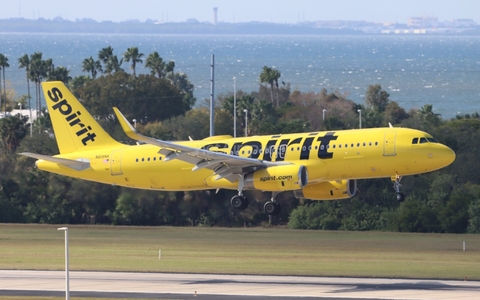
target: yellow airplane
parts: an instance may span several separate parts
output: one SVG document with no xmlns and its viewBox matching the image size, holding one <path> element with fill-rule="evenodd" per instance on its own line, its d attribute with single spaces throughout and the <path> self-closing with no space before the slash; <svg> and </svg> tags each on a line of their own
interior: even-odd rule
<svg viewBox="0 0 480 300">
<path fill-rule="evenodd" d="M 440 169 L 452 163 L 456 154 L 448 147 L 439 143 L 430 134 L 417 130 L 402 128 L 380 128 L 287 134 L 233 138 L 229 136 L 216 136 L 193 141 L 170 142 L 147 137 L 138 133 L 117 108 L 113 109 L 126 135 L 140 143 L 136 145 L 125 145 L 114 140 L 95 120 L 62 82 L 44 82 L 42 85 L 60 154 L 52 156 L 29 153 L 20 154 L 37 159 L 36 165 L 39 169 L 71 177 L 113 185 L 142 189 L 165 191 L 178 191 L 220 189 L 230 189 L 239 191 L 231 200 L 231 205 L 237 209 L 245 209 L 249 202 L 243 194 L 243 190 L 258 190 L 272 192 L 272 199 L 264 204 L 265 213 L 273 215 L 279 212 L 279 205 L 274 201 L 277 194 L 286 191 L 293 191 L 295 197 L 316 200 L 346 199 L 355 195 L 357 189 L 356 179 L 391 177 L 398 201 L 403 201 L 405 196 L 400 191 L 401 176 L 419 174 Z"/>
</svg>

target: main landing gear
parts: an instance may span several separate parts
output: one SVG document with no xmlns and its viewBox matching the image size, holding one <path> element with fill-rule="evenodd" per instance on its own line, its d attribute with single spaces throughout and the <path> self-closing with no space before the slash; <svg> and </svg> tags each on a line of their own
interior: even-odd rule
<svg viewBox="0 0 480 300">
<path fill-rule="evenodd" d="M 280 204 L 275 201 L 275 198 L 277 194 L 278 196 L 278 192 L 272 192 L 272 196 L 270 201 L 267 201 L 264 205 L 264 212 L 268 215 L 278 215 L 281 209 L 281 208 Z"/>
<path fill-rule="evenodd" d="M 393 187 L 396 193 L 396 198 L 399 203 L 404 201 L 405 199 L 405 194 L 401 192 L 400 191 L 401 184 L 400 183 L 402 176 L 401 176 L 397 174 L 398 175 L 396 175 L 392 177 Z"/>
<path fill-rule="evenodd" d="M 232 197 L 230 201 L 232 208 L 239 210 L 245 210 L 248 206 L 249 202 L 247 198 L 243 194 L 243 190 L 244 186 L 243 175 L 239 180 L 238 190 L 238 194 Z M 280 211 L 280 206 L 275 200 L 275 198 L 278 194 L 278 192 L 273 192 L 272 195 L 271 200 L 266 202 L 264 205 L 264 212 L 268 215 L 277 215 Z"/>
<path fill-rule="evenodd" d="M 240 176 L 239 180 L 238 191 L 238 195 L 236 195 L 232 197 L 230 202 L 232 207 L 235 209 L 241 210 L 245 210 L 248 206 L 249 203 L 247 198 L 243 195 L 244 181 L 244 180 L 243 176 Z"/>
<path fill-rule="evenodd" d="M 241 193 L 239 193 L 239 194 L 232 197 L 230 202 L 232 207 L 235 209 L 241 210 L 245 210 L 248 206 L 249 203 L 247 198 Z"/>
</svg>

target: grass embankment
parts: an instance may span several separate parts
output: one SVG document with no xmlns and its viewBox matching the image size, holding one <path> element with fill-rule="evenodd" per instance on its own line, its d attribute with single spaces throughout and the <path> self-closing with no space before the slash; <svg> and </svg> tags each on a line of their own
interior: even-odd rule
<svg viewBox="0 0 480 300">
<path fill-rule="evenodd" d="M 417 278 L 431 278 L 480 280 L 480 235 L 426 234 L 416 234 L 373 232 L 309 231 L 281 229 L 173 228 L 168 227 L 69 226 L 70 270 L 95 270 L 118 271 L 215 273 L 332 276 L 351 276 Z M 0 225 L 0 269 L 23 269 L 62 270 L 64 266 L 64 232 L 55 230 L 62 226 L 41 225 Z M 462 251 L 462 241 L 466 241 L 467 252 Z M 159 260 L 159 248 L 163 256 Z"/>
</svg>

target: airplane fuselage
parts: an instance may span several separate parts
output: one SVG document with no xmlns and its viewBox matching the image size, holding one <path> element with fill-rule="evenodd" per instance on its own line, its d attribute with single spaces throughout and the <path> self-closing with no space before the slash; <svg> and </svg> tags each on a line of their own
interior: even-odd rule
<svg viewBox="0 0 480 300">
<path fill-rule="evenodd" d="M 454 156 L 451 149 L 437 142 L 425 132 L 403 128 L 377 128 L 371 129 L 347 130 L 234 138 L 221 136 L 195 141 L 177 142 L 180 144 L 216 152 L 274 162 L 289 162 L 295 165 L 304 165 L 308 172 L 308 183 L 352 179 L 361 179 L 411 175 L 433 171 L 450 164 Z M 180 190 L 200 190 L 218 188 L 237 189 L 238 183 L 228 181 L 223 179 L 217 180 L 212 170 L 204 169 L 192 171 L 192 164 L 178 160 L 165 161 L 165 155 L 160 154 L 157 146 L 146 144 L 133 146 L 122 145 L 112 148 L 99 148 L 55 156 L 74 160 L 81 159 L 90 161 L 90 168 L 82 171 L 74 170 L 66 166 L 47 161 L 39 160 L 36 165 L 43 170 L 78 178 L 109 184 L 134 188 L 171 191 Z M 262 179 L 266 181 L 283 180 L 273 175 Z"/>
</svg>

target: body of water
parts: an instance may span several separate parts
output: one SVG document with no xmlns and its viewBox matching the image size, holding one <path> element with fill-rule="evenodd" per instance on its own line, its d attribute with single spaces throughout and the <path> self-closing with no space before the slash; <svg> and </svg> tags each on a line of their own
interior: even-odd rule
<svg viewBox="0 0 480 300">
<path fill-rule="evenodd" d="M 195 86 L 195 95 L 199 101 L 210 96 L 210 73 L 211 55 L 215 53 L 215 95 L 233 92 L 233 77 L 236 77 L 237 90 L 249 92 L 258 90 L 259 76 L 264 65 L 277 68 L 282 74 L 280 81 L 290 82 L 292 90 L 319 92 L 323 88 L 333 91 L 338 90 L 356 103 L 364 103 L 363 97 L 369 84 L 379 84 L 390 93 L 390 99 L 397 102 L 406 109 L 419 108 L 426 104 L 433 104 L 434 110 L 445 118 L 451 118 L 458 114 L 480 112 L 480 37 L 455 36 L 317 36 L 237 35 L 233 36 L 203 35 L 153 35 L 61 34 L 0 34 L 0 52 L 8 56 L 10 65 L 6 70 L 6 77 L 19 96 L 27 93 L 25 69 L 18 69 L 18 58 L 25 54 L 31 54 L 37 51 L 42 52 L 44 59 L 52 58 L 55 66 L 64 66 L 68 68 L 72 77 L 82 75 L 82 61 L 92 55 L 97 60 L 99 50 L 110 45 L 119 59 L 128 47 L 137 47 L 146 56 L 156 50 L 165 61 L 174 60 L 176 65 L 175 72 L 185 72 Z M 139 65 L 136 73 L 147 73 L 151 70 Z M 129 72 L 129 65 L 125 62 L 122 67 Z"/>
</svg>

